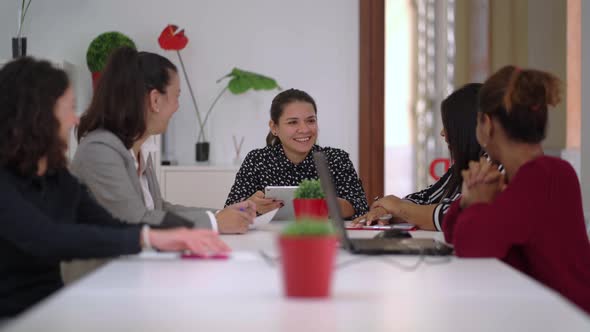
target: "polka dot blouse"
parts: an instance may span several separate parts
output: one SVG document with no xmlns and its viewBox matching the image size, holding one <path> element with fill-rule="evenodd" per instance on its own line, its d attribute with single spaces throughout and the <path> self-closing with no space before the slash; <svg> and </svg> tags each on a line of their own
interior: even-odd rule
<svg viewBox="0 0 590 332">
<path fill-rule="evenodd" d="M 239 170 L 226 202 L 226 206 L 243 201 L 251 196 L 257 191 L 263 191 L 268 186 L 295 186 L 305 179 L 319 179 L 312 156 L 314 152 L 321 151 L 325 154 L 334 180 L 338 197 L 346 200 L 351 203 L 355 211 L 353 218 L 368 213 L 368 206 L 363 188 L 347 152 L 339 149 L 314 145 L 311 151 L 301 163 L 295 164 L 290 161 L 285 154 L 282 145 L 276 145 L 254 150 L 248 153 Z"/>
</svg>

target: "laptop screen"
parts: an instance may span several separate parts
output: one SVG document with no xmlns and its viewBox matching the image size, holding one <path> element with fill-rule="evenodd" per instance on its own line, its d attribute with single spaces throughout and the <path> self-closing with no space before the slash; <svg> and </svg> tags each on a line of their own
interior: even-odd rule
<svg viewBox="0 0 590 332">
<path fill-rule="evenodd" d="M 326 197 L 330 218 L 338 236 L 344 249 L 349 250 L 353 250 L 352 245 L 348 237 L 344 223 L 342 218 L 335 187 L 332 178 L 325 155 L 321 152 L 314 152 L 313 157 L 320 180 L 321 185 Z"/>
<path fill-rule="evenodd" d="M 319 176 L 321 185 L 325 194 L 331 220 L 343 248 L 353 253 L 374 254 L 400 254 L 423 255 L 448 255 L 452 254 L 452 248 L 444 244 L 432 239 L 398 238 L 388 238 L 385 245 L 381 239 L 357 239 L 351 240 L 348 236 L 341 214 L 335 187 L 332 178 L 325 155 L 320 152 L 316 152 L 313 156 Z"/>
</svg>

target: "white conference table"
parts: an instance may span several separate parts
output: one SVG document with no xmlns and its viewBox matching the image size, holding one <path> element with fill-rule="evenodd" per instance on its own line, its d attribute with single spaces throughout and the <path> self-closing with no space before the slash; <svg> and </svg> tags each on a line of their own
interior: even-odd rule
<svg viewBox="0 0 590 332">
<path fill-rule="evenodd" d="M 227 260 L 178 260 L 167 256 L 120 258 L 46 300 L 7 326 L 5 331 L 267 331 L 528 331 L 590 331 L 590 318 L 559 295 L 495 259 L 428 258 L 414 271 L 403 270 L 396 265 L 412 266 L 420 258 L 415 256 L 394 256 L 378 257 L 354 256 L 340 250 L 337 260 L 342 266 L 335 270 L 331 299 L 289 299 L 283 295 L 280 265 L 271 266 L 259 253 L 260 249 L 272 256 L 277 255 L 275 226 L 263 230 L 255 230 L 246 235 L 223 236 L 224 240 L 235 249 L 233 257 Z M 352 237 L 367 237 L 376 234 L 371 231 L 352 231 Z M 432 232 L 414 232 L 414 236 L 442 236 Z"/>
</svg>

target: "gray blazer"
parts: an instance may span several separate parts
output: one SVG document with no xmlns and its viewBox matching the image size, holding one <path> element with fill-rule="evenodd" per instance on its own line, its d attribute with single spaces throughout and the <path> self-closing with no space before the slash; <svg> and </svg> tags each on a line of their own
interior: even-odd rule
<svg viewBox="0 0 590 332">
<path fill-rule="evenodd" d="M 201 228 L 211 228 L 211 223 L 206 211 L 211 209 L 175 205 L 163 200 L 154 170 L 151 156 L 147 163 L 146 174 L 150 191 L 154 202 L 154 210 L 148 210 L 145 205 L 139 179 L 133 158 L 121 140 L 110 131 L 100 129 L 91 132 L 84 137 L 77 148 L 75 155 L 71 164 L 71 171 L 83 183 L 87 186 L 98 202 L 116 217 L 131 223 L 145 223 L 153 225 L 160 225 L 166 217 L 167 211 L 194 222 L 194 227 Z"/>
</svg>

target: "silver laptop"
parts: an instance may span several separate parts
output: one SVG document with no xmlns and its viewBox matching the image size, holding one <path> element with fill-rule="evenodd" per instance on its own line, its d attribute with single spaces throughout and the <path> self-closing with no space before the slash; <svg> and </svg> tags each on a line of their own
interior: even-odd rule
<svg viewBox="0 0 590 332">
<path fill-rule="evenodd" d="M 405 237 L 399 238 L 385 238 L 387 237 L 368 239 L 351 239 L 349 238 L 342 218 L 335 188 L 325 156 L 322 152 L 316 152 L 313 156 L 320 180 L 322 188 L 326 196 L 330 217 L 343 248 L 355 254 L 368 254 L 372 255 L 389 254 L 418 255 L 437 255 L 435 256 L 449 255 L 453 253 L 453 249 L 449 246 L 439 241 L 431 239 Z"/>
</svg>

